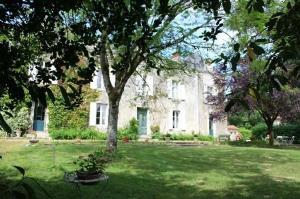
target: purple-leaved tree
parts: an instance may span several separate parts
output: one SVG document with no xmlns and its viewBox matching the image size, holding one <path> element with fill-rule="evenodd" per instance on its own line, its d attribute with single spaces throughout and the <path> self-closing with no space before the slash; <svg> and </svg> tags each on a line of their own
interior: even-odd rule
<svg viewBox="0 0 300 199">
<path fill-rule="evenodd" d="M 267 133 L 269 136 L 269 144 L 273 146 L 274 142 L 273 125 L 275 120 L 280 116 L 283 120 L 288 121 L 299 117 L 300 109 L 299 103 L 300 101 L 300 93 L 292 89 L 283 87 L 280 89 L 274 87 L 274 82 L 272 82 L 272 78 L 268 77 L 262 70 L 255 69 L 247 64 L 239 64 L 236 71 L 234 73 L 230 73 L 221 69 L 215 69 L 214 80 L 218 93 L 208 95 L 207 99 L 209 103 L 215 106 L 215 110 L 214 116 L 217 118 L 223 118 L 225 112 L 239 112 L 246 108 L 258 112 L 267 126 Z"/>
</svg>

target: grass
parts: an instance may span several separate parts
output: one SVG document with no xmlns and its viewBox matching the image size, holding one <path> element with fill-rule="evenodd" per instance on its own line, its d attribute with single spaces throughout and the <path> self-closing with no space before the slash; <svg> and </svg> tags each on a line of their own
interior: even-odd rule
<svg viewBox="0 0 300 199">
<path fill-rule="evenodd" d="M 102 198 L 112 198 L 116 199 L 129 198 L 157 199 L 164 198 L 172 199 L 179 198 L 223 198 L 238 199 L 243 198 L 256 199 L 266 198 L 275 199 L 286 198 L 293 199 L 300 198 L 300 150 L 294 149 L 275 149 L 248 147 L 222 146 L 188 147 L 181 147 L 153 144 L 124 144 L 119 146 L 118 153 L 114 161 L 106 170 L 110 178 L 107 184 L 102 184 L 93 186 L 81 187 L 85 199 Z M 40 143 L 35 146 L 25 147 L 26 141 L 0 141 L 0 152 L 3 156 L 3 160 L 0 160 L 0 179 L 13 183 L 20 177 L 15 169 L 10 165 L 20 165 L 26 169 L 27 175 L 36 178 L 51 194 L 55 199 L 72 198 L 79 198 L 74 186 L 63 181 L 64 171 L 70 171 L 74 169 L 73 160 L 77 157 L 91 152 L 103 147 L 103 142 L 84 142 L 77 144 L 69 142 L 56 144 L 55 149 L 55 167 L 53 157 L 53 148 L 51 143 Z M 37 198 L 45 198 L 41 195 Z"/>
</svg>

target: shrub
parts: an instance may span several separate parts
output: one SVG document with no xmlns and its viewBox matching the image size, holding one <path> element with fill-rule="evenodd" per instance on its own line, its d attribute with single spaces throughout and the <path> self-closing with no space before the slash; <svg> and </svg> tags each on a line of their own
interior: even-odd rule
<svg viewBox="0 0 300 199">
<path fill-rule="evenodd" d="M 130 140 L 137 140 L 138 138 L 138 121 L 134 118 L 133 118 L 129 121 L 129 125 L 127 127 L 119 129 L 118 134 L 118 139 L 122 140 L 126 137 Z"/>
<path fill-rule="evenodd" d="M 151 136 L 152 139 L 156 139 L 160 140 L 161 138 L 160 127 L 158 125 L 154 125 L 150 127 L 152 135 Z"/>
<path fill-rule="evenodd" d="M 253 137 L 251 138 L 257 139 L 261 139 L 265 137 L 266 137 L 267 129 L 267 128 L 266 124 L 262 123 L 255 125 L 252 129 L 252 133 Z"/>
<path fill-rule="evenodd" d="M 241 127 L 240 129 L 239 127 L 239 132 L 240 132 L 242 136 L 242 140 L 249 140 L 252 136 L 252 131 L 243 127 Z"/>
<path fill-rule="evenodd" d="M 190 141 L 194 140 L 194 135 L 190 134 L 184 134 L 178 133 L 180 134 L 172 134 L 170 137 L 171 140 L 177 140 L 186 141 Z"/>
<path fill-rule="evenodd" d="M 214 137 L 213 136 L 205 135 L 198 135 L 197 138 L 197 140 L 202 141 L 213 141 L 214 139 Z"/>
<path fill-rule="evenodd" d="M 83 130 L 81 129 L 51 129 L 49 133 L 52 139 L 65 139 L 69 140 L 74 139 L 96 139 L 103 140 L 107 138 L 106 133 L 100 132 L 97 131 L 97 130 L 90 128 L 88 128 Z"/>
<path fill-rule="evenodd" d="M 25 134 L 29 128 L 31 123 L 30 118 L 29 112 L 29 108 L 25 107 L 21 107 L 21 108 L 18 107 L 11 111 L 10 116 L 6 114 L 3 114 L 5 119 L 7 123 L 11 128 L 13 132 L 15 132 L 19 131 L 21 134 L 22 137 Z"/>
<path fill-rule="evenodd" d="M 171 134 L 168 133 L 166 134 L 161 135 L 161 140 L 170 140 L 171 138 Z"/>
<path fill-rule="evenodd" d="M 160 132 L 155 132 L 153 133 L 152 131 L 152 136 L 151 137 L 152 139 L 156 139 L 160 140 L 162 137 Z"/>
<path fill-rule="evenodd" d="M 298 123 L 294 124 L 283 124 L 276 126 L 273 127 L 273 129 L 274 137 L 282 135 L 289 136 L 295 136 L 296 138 L 296 142 L 299 142 L 300 134 L 300 124 L 296 124 Z M 252 133 L 255 138 L 258 139 L 265 137 L 267 132 L 267 127 L 265 124 L 261 124 L 256 126 L 252 129 Z"/>
</svg>

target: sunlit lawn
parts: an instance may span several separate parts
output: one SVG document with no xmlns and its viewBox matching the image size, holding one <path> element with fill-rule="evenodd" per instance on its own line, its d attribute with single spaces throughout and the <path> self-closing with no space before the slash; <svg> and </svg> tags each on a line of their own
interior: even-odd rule
<svg viewBox="0 0 300 199">
<path fill-rule="evenodd" d="M 82 186 L 81 188 L 84 198 L 113 198 L 117 199 L 130 198 L 160 198 L 164 199 L 181 198 L 201 198 L 205 199 L 222 198 L 234 199 L 247 198 L 271 198 L 300 199 L 300 150 L 294 149 L 272 149 L 248 147 L 218 146 L 187 147 L 147 144 L 121 144 L 114 162 L 106 169 L 109 179 L 108 183 L 92 186 Z M 35 146 L 26 147 L 27 141 L 0 141 L 0 152 L 3 156 L 3 160 L 0 160 L 0 179 L 15 182 L 19 175 L 12 165 L 18 165 L 25 168 L 28 176 L 36 178 L 51 194 L 55 199 L 80 198 L 74 186 L 63 181 L 64 171 L 71 171 L 74 167 L 72 162 L 77 157 L 99 149 L 104 144 L 97 142 L 84 142 L 80 144 L 70 143 L 56 144 L 54 161 L 53 147 L 45 142 L 40 143 Z M 37 198 L 46 198 L 41 195 Z"/>
</svg>

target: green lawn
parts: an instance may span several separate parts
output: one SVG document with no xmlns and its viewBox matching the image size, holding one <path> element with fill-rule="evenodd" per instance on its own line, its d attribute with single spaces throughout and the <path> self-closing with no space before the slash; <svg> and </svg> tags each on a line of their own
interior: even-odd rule
<svg viewBox="0 0 300 199">
<path fill-rule="evenodd" d="M 118 153 L 114 161 L 106 170 L 110 178 L 107 184 L 93 186 L 81 187 L 85 199 L 102 198 L 113 198 L 117 199 L 130 198 L 161 198 L 165 199 L 180 198 L 201 198 L 206 199 L 223 198 L 234 199 L 247 198 L 256 199 L 268 198 L 272 199 L 277 198 L 300 199 L 300 150 L 292 149 L 272 149 L 248 147 L 220 146 L 186 147 L 144 144 L 124 144 L 119 146 Z M 3 160 L 0 160 L 0 180 L 16 181 L 18 174 L 10 165 L 19 165 L 26 168 L 27 175 L 36 178 L 56 199 L 79 198 L 75 188 L 62 180 L 64 172 L 74 169 L 72 162 L 77 157 L 99 149 L 103 144 L 95 142 L 76 144 L 72 143 L 56 144 L 56 166 L 54 167 L 52 147 L 46 143 L 40 143 L 35 146 L 25 147 L 26 141 L 0 141 L 0 152 L 3 156 Z M 99 196 L 102 188 L 105 188 L 101 195 Z M 39 198 L 46 198 L 41 195 Z"/>
</svg>

